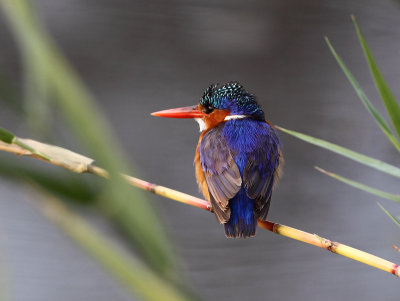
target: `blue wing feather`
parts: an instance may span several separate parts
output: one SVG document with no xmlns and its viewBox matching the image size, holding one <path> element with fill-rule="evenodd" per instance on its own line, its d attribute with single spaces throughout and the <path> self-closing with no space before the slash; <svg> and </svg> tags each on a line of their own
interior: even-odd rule
<svg viewBox="0 0 400 301">
<path fill-rule="evenodd" d="M 280 141 L 273 127 L 265 122 L 249 119 L 234 119 L 220 124 L 206 133 L 200 144 L 200 159 L 210 193 L 210 200 L 218 220 L 225 225 L 226 235 L 232 237 L 247 237 L 255 234 L 257 219 L 265 219 L 267 215 L 280 157 Z"/>
<path fill-rule="evenodd" d="M 265 219 L 268 213 L 274 183 L 276 182 L 277 172 L 280 160 L 280 142 L 277 134 L 274 128 L 265 122 L 258 121 L 251 119 L 239 119 L 227 122 L 224 127 L 223 134 L 230 148 L 234 154 L 234 159 L 240 171 L 243 181 L 242 185 L 243 189 L 230 201 L 231 215 L 229 222 L 225 225 L 227 235 L 235 237 L 240 236 L 244 237 L 254 235 L 257 221 L 257 219 Z"/>
</svg>

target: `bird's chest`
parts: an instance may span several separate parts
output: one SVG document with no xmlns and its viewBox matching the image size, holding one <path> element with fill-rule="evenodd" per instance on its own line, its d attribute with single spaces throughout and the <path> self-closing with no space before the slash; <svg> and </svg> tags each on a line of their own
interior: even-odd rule
<svg viewBox="0 0 400 301">
<path fill-rule="evenodd" d="M 199 190 L 204 194 L 205 198 L 209 200 L 209 192 L 205 174 L 215 174 L 222 173 L 225 169 L 230 160 L 232 161 L 231 151 L 226 140 L 222 135 L 222 130 L 225 124 L 221 124 L 217 126 L 201 133 L 195 154 L 194 163 L 196 175 L 196 179 L 199 186 Z"/>
</svg>

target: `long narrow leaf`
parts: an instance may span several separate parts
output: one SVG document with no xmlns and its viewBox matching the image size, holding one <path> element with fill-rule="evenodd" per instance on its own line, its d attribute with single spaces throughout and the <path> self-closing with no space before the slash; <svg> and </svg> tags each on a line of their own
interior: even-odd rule
<svg viewBox="0 0 400 301">
<path fill-rule="evenodd" d="M 400 223 L 399 219 L 398 219 L 390 213 L 378 202 L 377 205 L 378 203 L 378 205 L 382 210 L 383 211 L 388 215 L 390 219 L 394 222 L 400 227 Z"/>
<path fill-rule="evenodd" d="M 326 42 L 330 50 L 343 71 L 352 85 L 357 94 L 369 112 L 373 117 L 384 133 L 396 148 L 400 152 L 400 143 L 398 139 L 394 136 L 389 126 L 384 119 L 372 104 L 366 95 L 363 91 L 360 86 L 342 60 L 336 52 L 331 44 L 326 37 Z"/>
<path fill-rule="evenodd" d="M 107 271 L 125 284 L 128 289 L 135 296 L 140 295 L 144 300 L 155 301 L 161 300 L 176 301 L 187 301 L 191 299 L 171 285 L 164 279 L 158 276 L 154 271 L 138 260 L 112 245 L 111 242 L 90 225 L 82 218 L 70 210 L 58 199 L 44 193 L 40 193 L 37 201 L 38 207 L 42 214 L 58 226 L 75 242 L 83 248 L 95 259 L 105 267 Z"/>
<path fill-rule="evenodd" d="M 43 68 L 43 74 L 50 90 L 56 96 L 51 98 L 56 104 L 68 124 L 74 131 L 83 146 L 93 158 L 110 172 L 111 181 L 107 183 L 104 192 L 104 199 L 98 204 L 104 213 L 108 216 L 128 234 L 149 264 L 167 277 L 177 279 L 179 274 L 177 267 L 177 261 L 170 241 L 153 208 L 143 195 L 136 190 L 131 189 L 119 175 L 120 170 L 128 171 L 129 169 L 125 155 L 121 149 L 104 116 L 87 89 L 57 48 L 37 19 L 28 0 L 0 0 L 1 7 L 8 23 L 15 36 L 20 48 L 31 53 L 30 59 L 36 61 L 35 66 Z"/>
<path fill-rule="evenodd" d="M 361 183 L 341 176 L 331 172 L 329 172 L 318 167 L 315 167 L 317 170 L 323 173 L 344 183 L 351 186 L 369 193 L 378 196 L 395 202 L 400 203 L 400 196 L 398 195 L 391 194 L 381 190 L 377 189 L 371 187 Z"/>
<path fill-rule="evenodd" d="M 0 102 L 8 108 L 12 110 L 12 112 L 19 114 L 22 110 L 21 111 L 21 106 L 22 102 L 20 93 L 19 92 L 15 86 L 13 82 L 8 79 L 2 74 L 0 72 Z"/>
<path fill-rule="evenodd" d="M 320 139 L 294 131 L 285 129 L 281 127 L 275 126 L 280 130 L 297 138 L 307 142 L 313 144 L 331 151 L 358 162 L 365 165 L 396 177 L 400 177 L 400 168 L 397 167 L 384 162 L 365 155 L 359 153 L 324 140 Z"/>
<path fill-rule="evenodd" d="M 372 75 L 376 86 L 380 94 L 389 116 L 392 122 L 394 128 L 398 136 L 400 137 L 400 108 L 391 91 L 379 69 L 367 44 L 363 36 L 354 16 L 351 16 L 361 45 L 363 50 L 370 69 Z"/>
</svg>

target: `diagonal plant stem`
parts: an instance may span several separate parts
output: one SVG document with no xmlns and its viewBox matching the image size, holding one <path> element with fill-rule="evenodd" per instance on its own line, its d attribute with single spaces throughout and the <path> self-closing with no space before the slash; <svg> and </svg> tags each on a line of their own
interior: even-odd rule
<svg viewBox="0 0 400 301">
<path fill-rule="evenodd" d="M 281 235 L 313 245 L 352 259 L 400 277 L 400 269 L 399 265 L 363 251 L 351 247 L 346 245 L 323 238 L 315 234 L 308 233 L 291 227 L 268 221 L 264 221 L 258 220 L 259 227 Z M 165 197 L 183 203 L 209 211 L 212 210 L 207 201 L 189 195 L 160 185 L 150 183 L 134 177 L 122 175 L 131 185 Z M 84 162 L 92 162 L 90 159 L 62 148 L 57 147 L 57 159 L 45 160 L 45 161 L 71 170 L 78 173 L 90 173 L 107 179 L 109 176 L 107 171 L 90 163 L 86 164 L 79 164 L 75 159 L 81 157 Z M 43 160 L 43 158 L 34 153 L 15 144 L 8 144 L 0 141 L 0 150 L 20 155 L 24 155 Z M 34 141 L 36 147 L 39 147 L 39 151 L 47 156 L 46 148 L 51 148 L 52 150 L 56 147 Z M 61 165 L 58 160 L 62 157 L 63 152 L 66 154 Z M 26 143 L 30 143 L 32 140 L 25 139 Z M 69 160 L 70 155 L 75 160 Z M 81 167 L 76 169 L 77 164 Z"/>
<path fill-rule="evenodd" d="M 139 188 L 170 199 L 186 204 L 194 206 L 206 210 L 211 211 L 211 207 L 208 202 L 202 199 L 162 186 L 155 184 L 127 175 L 122 175 L 131 185 Z M 87 168 L 86 172 L 105 178 L 109 178 L 108 172 L 103 169 L 92 164 L 89 164 Z"/>
<path fill-rule="evenodd" d="M 35 1 L 27 0 L 0 0 L 0 8 L 4 21 L 8 24 L 31 75 L 35 77 L 32 81 L 31 88 L 36 92 L 51 92 L 51 97 L 47 99 L 58 109 L 64 125 L 70 128 L 82 146 L 110 173 L 112 180 L 107 182 L 102 199 L 96 204 L 100 210 L 114 220 L 116 224 L 135 245 L 146 261 L 167 278 L 177 282 L 182 279 L 172 245 L 151 204 L 145 199 L 140 191 L 133 191 L 120 176 L 120 171 L 130 172 L 130 165 L 104 115 L 95 103 L 94 99 L 77 74 L 69 64 L 50 36 L 35 12 Z M 62 160 L 56 160 L 61 165 L 68 168 Z M 44 154 L 34 147 L 32 148 L 37 151 L 36 155 Z M 127 200 L 136 199 L 135 205 Z M 114 200 L 112 202 L 104 201 L 108 199 Z M 38 108 L 36 101 L 33 105 Z"/>
<path fill-rule="evenodd" d="M 106 238 L 83 219 L 65 206 L 62 201 L 50 195 L 43 192 L 38 188 L 33 193 L 37 196 L 35 204 L 43 215 L 59 227 L 73 240 L 84 249 L 125 285 L 135 299 L 139 294 L 144 300 L 153 301 L 163 300 L 174 301 L 186 301 L 193 300 L 182 292 L 172 286 L 164 279 L 158 275 L 146 265 L 139 260 L 127 254 L 122 250 L 116 247 Z"/>
<path fill-rule="evenodd" d="M 286 129 L 279 126 L 274 126 L 279 130 L 306 142 L 328 150 L 355 161 L 380 171 L 396 177 L 400 178 L 400 169 L 396 166 L 387 163 L 351 150 L 349 149 L 322 139 L 317 138 L 295 131 Z"/>
<path fill-rule="evenodd" d="M 396 225 L 400 227 L 400 223 L 399 219 L 394 216 L 389 212 L 378 202 L 377 205 L 378 203 L 378 205 L 384 213 L 388 215 L 388 216 Z"/>
<path fill-rule="evenodd" d="M 392 194 L 382 190 L 377 189 L 361 183 L 341 176 L 332 172 L 327 171 L 319 167 L 315 166 L 315 169 L 322 173 L 348 185 L 364 191 L 382 198 L 385 198 L 394 202 L 400 203 L 400 195 Z"/>
<path fill-rule="evenodd" d="M 395 98 L 378 67 L 372 54 L 358 25 L 354 15 L 352 15 L 351 18 L 353 22 L 361 45 L 363 50 L 371 72 L 373 78 L 377 89 L 381 97 L 382 101 L 386 108 L 388 114 L 391 120 L 398 137 L 400 137 L 400 108 Z"/>
<path fill-rule="evenodd" d="M 400 152 L 400 143 L 396 136 L 392 132 L 389 126 L 386 122 L 382 116 L 376 109 L 366 95 L 354 77 L 336 52 L 332 45 L 326 37 L 325 39 L 327 44 L 334 57 L 350 82 L 354 89 L 366 108 L 373 117 L 383 132 L 388 138 L 396 148 Z"/>
</svg>

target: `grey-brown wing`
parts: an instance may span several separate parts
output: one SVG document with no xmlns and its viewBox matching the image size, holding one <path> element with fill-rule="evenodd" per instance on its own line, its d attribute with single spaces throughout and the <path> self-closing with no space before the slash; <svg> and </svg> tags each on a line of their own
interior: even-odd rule
<svg viewBox="0 0 400 301">
<path fill-rule="evenodd" d="M 199 146 L 201 164 L 203 169 L 210 196 L 210 200 L 213 211 L 220 223 L 226 223 L 229 219 L 230 215 L 229 202 L 238 192 L 241 188 L 242 182 L 241 176 L 238 167 L 234 161 L 231 151 L 228 147 L 225 140 L 221 135 L 222 125 L 208 131 L 204 136 Z"/>
</svg>

